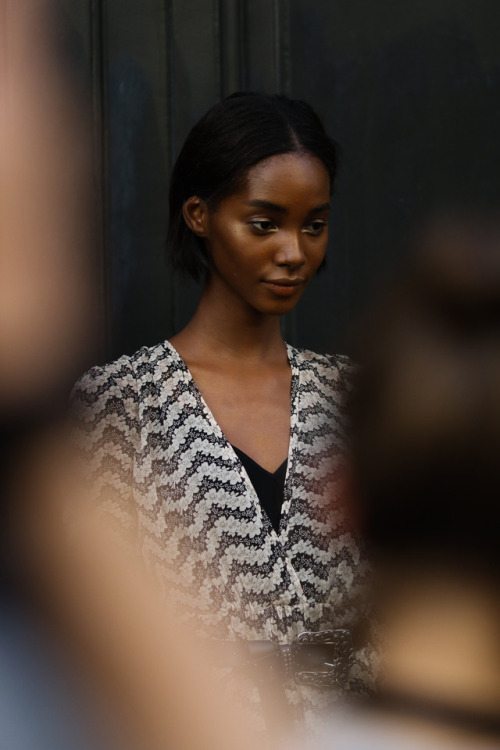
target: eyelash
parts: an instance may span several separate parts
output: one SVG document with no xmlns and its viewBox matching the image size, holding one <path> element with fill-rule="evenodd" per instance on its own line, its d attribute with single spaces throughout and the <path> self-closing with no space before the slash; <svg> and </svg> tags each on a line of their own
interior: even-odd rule
<svg viewBox="0 0 500 750">
<path fill-rule="evenodd" d="M 255 232 L 260 235 L 265 235 L 277 232 L 278 228 L 271 220 L 253 220 L 249 224 Z M 306 233 L 315 236 L 319 236 L 323 232 L 327 225 L 326 221 L 317 220 L 305 225 L 303 230 Z M 316 227 L 311 231 L 306 231 L 306 227 Z M 269 225 L 268 228 L 264 228 L 260 225 Z"/>
<path fill-rule="evenodd" d="M 277 227 L 273 223 L 272 221 L 268 220 L 254 220 L 250 222 L 250 225 L 254 231 L 258 234 L 262 234 L 263 235 L 276 232 L 278 231 Z M 269 225 L 268 228 L 263 228 L 262 225 Z"/>
<path fill-rule="evenodd" d="M 313 236 L 317 236 L 321 235 L 324 230 L 326 229 L 327 225 L 326 221 L 317 220 L 305 226 L 310 227 L 316 226 L 316 230 L 314 228 L 312 232 L 307 232 L 308 234 L 312 234 Z"/>
</svg>

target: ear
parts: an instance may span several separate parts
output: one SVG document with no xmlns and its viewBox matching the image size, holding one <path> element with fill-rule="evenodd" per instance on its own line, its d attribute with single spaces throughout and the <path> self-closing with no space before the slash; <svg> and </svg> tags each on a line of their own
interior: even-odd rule
<svg viewBox="0 0 500 750">
<path fill-rule="evenodd" d="M 195 234 L 200 237 L 206 237 L 208 229 L 208 207 L 205 201 L 197 196 L 192 196 L 184 202 L 182 210 L 184 220 L 189 229 Z"/>
</svg>

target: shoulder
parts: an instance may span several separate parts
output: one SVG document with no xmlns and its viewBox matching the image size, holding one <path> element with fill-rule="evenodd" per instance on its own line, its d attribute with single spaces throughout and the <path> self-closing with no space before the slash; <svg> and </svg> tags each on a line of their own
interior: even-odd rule
<svg viewBox="0 0 500 750">
<path fill-rule="evenodd" d="M 73 389 L 72 400 L 77 406 L 88 407 L 116 400 L 132 402 L 137 401 L 141 385 L 146 381 L 153 381 L 158 378 L 158 373 L 164 373 L 172 357 L 172 352 L 166 341 L 151 347 L 143 347 L 131 355 L 124 355 L 110 363 L 93 367 L 89 370 L 78 380 Z"/>
<path fill-rule="evenodd" d="M 349 356 L 342 354 L 321 354 L 305 349 L 300 349 L 289 346 L 290 357 L 301 371 L 308 370 L 315 373 L 318 377 L 332 380 L 342 386 L 347 390 L 351 389 L 355 373 L 357 368 L 353 361 Z"/>
</svg>

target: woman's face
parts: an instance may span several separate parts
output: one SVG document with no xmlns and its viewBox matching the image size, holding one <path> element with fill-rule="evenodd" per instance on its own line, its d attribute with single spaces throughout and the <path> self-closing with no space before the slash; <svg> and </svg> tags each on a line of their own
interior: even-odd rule
<svg viewBox="0 0 500 750">
<path fill-rule="evenodd" d="M 206 243 L 210 270 L 209 283 L 236 301 L 263 314 L 283 314 L 292 309 L 322 262 L 327 248 L 330 183 L 328 172 L 320 160 L 308 154 L 289 153 L 268 158 L 250 169 L 242 189 L 222 200 L 215 210 L 206 212 L 204 238 Z"/>
</svg>

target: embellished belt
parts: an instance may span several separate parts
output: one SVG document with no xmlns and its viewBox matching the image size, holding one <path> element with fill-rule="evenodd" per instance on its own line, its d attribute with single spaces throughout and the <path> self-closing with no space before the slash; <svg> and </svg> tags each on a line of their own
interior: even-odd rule
<svg viewBox="0 0 500 750">
<path fill-rule="evenodd" d="M 258 682 L 290 681 L 303 685 L 319 688 L 333 688 L 341 689 L 346 685 L 354 656 L 354 649 L 350 631 L 346 629 L 327 630 L 302 632 L 292 643 L 286 645 L 268 640 L 247 640 L 222 642 L 223 651 L 221 655 L 226 666 L 236 669 L 250 670 Z"/>
</svg>

